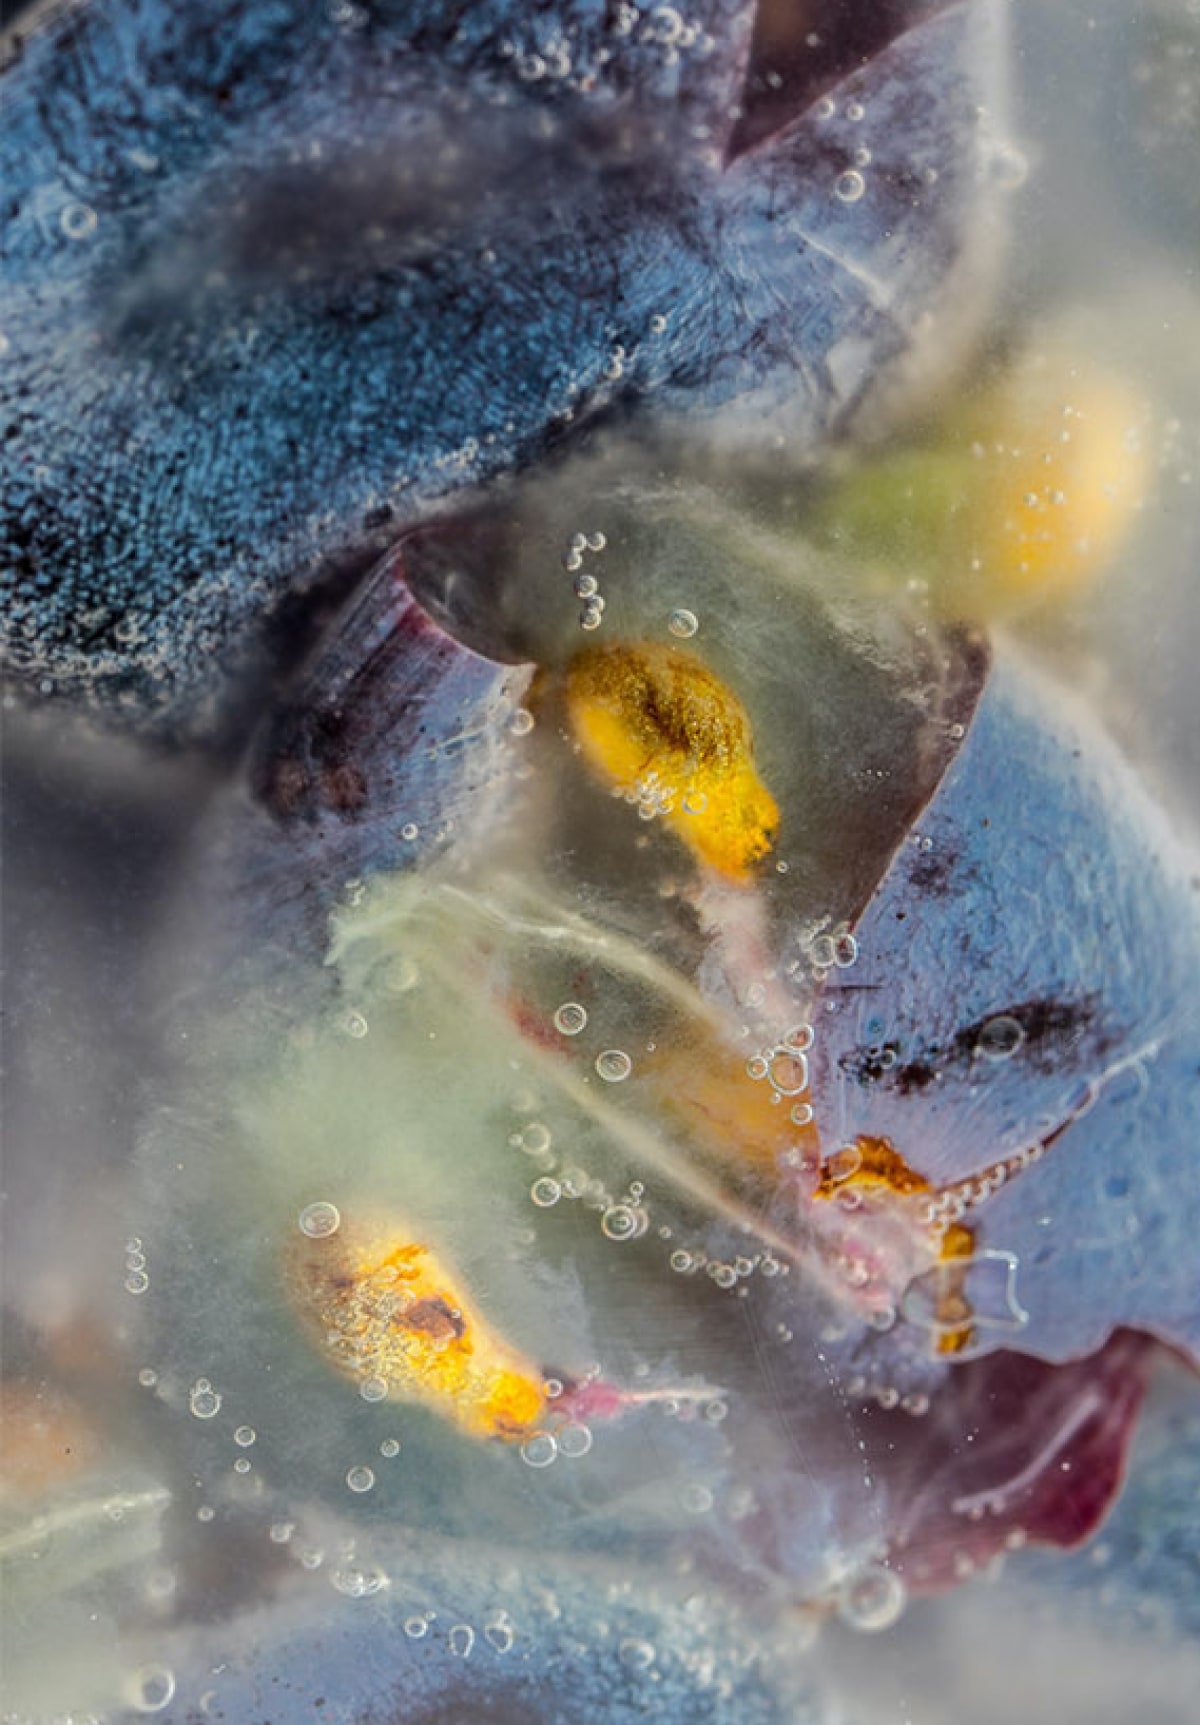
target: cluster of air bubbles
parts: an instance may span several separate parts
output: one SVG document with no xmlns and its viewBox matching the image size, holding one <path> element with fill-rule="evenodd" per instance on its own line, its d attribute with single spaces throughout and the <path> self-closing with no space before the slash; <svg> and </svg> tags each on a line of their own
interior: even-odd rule
<svg viewBox="0 0 1200 1725">
<path fill-rule="evenodd" d="M 639 818 L 648 822 L 660 815 L 669 815 L 674 811 L 679 793 L 678 787 L 664 782 L 657 770 L 652 770 L 638 778 L 632 786 L 625 789 L 615 787 L 612 795 L 637 808 Z M 702 794 L 689 789 L 682 802 L 686 813 L 701 813 L 707 801 Z"/>
<path fill-rule="evenodd" d="M 590 632 L 600 627 L 606 602 L 595 574 L 584 569 L 584 559 L 589 554 L 600 554 L 608 543 L 603 532 L 598 531 L 590 533 L 578 532 L 572 536 L 562 562 L 566 570 L 575 577 L 573 585 L 576 597 L 581 601 L 579 624 L 582 629 Z"/>
<path fill-rule="evenodd" d="M 678 639 L 689 639 L 697 633 L 700 624 L 695 613 L 689 609 L 680 607 L 672 610 L 668 617 L 667 626 L 670 633 Z"/>
<path fill-rule="evenodd" d="M 125 1687 L 126 1699 L 135 1712 L 143 1714 L 159 1713 L 169 1705 L 175 1695 L 176 1683 L 172 1670 L 163 1664 L 145 1665 L 131 1675 Z"/>
<path fill-rule="evenodd" d="M 809 1082 L 808 1053 L 815 1035 L 810 1024 L 802 1023 L 792 1028 L 784 1037 L 769 1047 L 749 1057 L 746 1063 L 746 1074 L 755 1082 L 769 1082 L 774 1102 L 794 1098 L 807 1091 Z M 792 1111 L 792 1118 L 795 1124 L 807 1124 L 813 1115 L 809 1104 L 795 1104 Z"/>
<path fill-rule="evenodd" d="M 586 1009 L 579 1003 L 569 1000 L 558 1007 L 553 1017 L 554 1026 L 559 1033 L 565 1036 L 572 1037 L 579 1035 L 587 1025 L 588 1017 Z"/>
<path fill-rule="evenodd" d="M 617 1083 L 626 1080 L 632 1072 L 632 1061 L 628 1053 L 621 1049 L 613 1048 L 602 1051 L 597 1057 L 594 1064 L 597 1074 L 605 1083 Z"/>
<path fill-rule="evenodd" d="M 559 1427 L 556 1432 L 540 1431 L 533 1433 L 521 1447 L 521 1456 L 524 1464 L 536 1470 L 541 1470 L 554 1464 L 560 1456 L 569 1460 L 582 1458 L 592 1450 L 594 1441 L 592 1431 L 585 1423 L 574 1421 Z"/>
<path fill-rule="evenodd" d="M 191 1414 L 198 1419 L 211 1419 L 221 1410 L 222 1397 L 207 1378 L 201 1377 L 196 1380 L 189 1393 L 189 1406 Z"/>
<path fill-rule="evenodd" d="M 326 1201 L 316 1201 L 304 1207 L 299 1214 L 298 1223 L 301 1232 L 309 1238 L 315 1240 L 325 1239 L 336 1233 L 341 1224 L 341 1215 L 336 1205 Z"/>
<path fill-rule="evenodd" d="M 859 960 L 859 943 L 851 933 L 849 923 L 839 923 L 831 928 L 828 916 L 802 928 L 797 936 L 797 943 L 818 983 L 833 969 L 848 969 Z"/>
<path fill-rule="evenodd" d="M 841 1591 L 838 1603 L 838 1614 L 848 1626 L 862 1632 L 878 1632 L 893 1626 L 903 1613 L 906 1601 L 906 1590 L 903 1580 L 896 1572 L 881 1564 L 866 1564 L 847 1580 Z"/>
<path fill-rule="evenodd" d="M 146 1269 L 146 1260 L 141 1239 L 137 1237 L 132 1237 L 126 1242 L 125 1253 L 125 1266 L 126 1274 L 124 1283 L 125 1291 L 136 1296 L 145 1293 L 150 1285 Z"/>
</svg>

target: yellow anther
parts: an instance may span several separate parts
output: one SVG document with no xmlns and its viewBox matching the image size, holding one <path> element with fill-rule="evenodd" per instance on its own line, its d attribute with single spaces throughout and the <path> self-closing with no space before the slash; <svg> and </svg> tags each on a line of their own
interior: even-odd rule
<svg viewBox="0 0 1200 1725">
<path fill-rule="evenodd" d="M 702 862 L 728 878 L 740 881 L 770 849 L 778 823 L 778 807 L 754 769 L 751 724 L 739 699 L 694 654 L 667 646 L 628 643 L 579 653 L 567 673 L 566 696 L 570 724 L 589 764 L 618 791 L 637 800 L 649 812 L 662 817 Z"/>
<path fill-rule="evenodd" d="M 865 466 L 831 497 L 815 521 L 816 531 L 867 570 L 891 569 L 899 580 L 919 577 L 927 586 L 930 605 L 943 616 L 987 623 L 1070 597 L 1102 573 L 1118 554 L 1149 492 L 1148 405 L 1120 376 L 1065 351 L 1025 356 L 1004 375 L 952 410 L 929 443 L 895 452 Z"/>
<path fill-rule="evenodd" d="M 362 1384 L 378 1382 L 388 1397 L 429 1408 L 474 1437 L 518 1440 L 527 1437 L 546 1409 L 541 1374 L 506 1344 L 479 1315 L 449 1269 L 428 1246 L 412 1241 L 411 1230 L 395 1219 L 375 1217 L 354 1222 L 343 1219 L 336 1232 L 317 1239 L 298 1233 L 287 1254 L 287 1281 L 294 1304 L 314 1341 L 336 1370 Z"/>
<path fill-rule="evenodd" d="M 937 596 L 943 610 L 988 616 L 1016 612 L 1035 602 L 1065 597 L 1100 573 L 1117 552 L 1148 492 L 1148 463 L 1144 431 L 1145 407 L 1120 378 L 1089 365 L 1026 363 L 986 395 L 972 412 L 972 457 L 976 470 L 953 547 L 958 553 L 944 568 Z"/>
</svg>

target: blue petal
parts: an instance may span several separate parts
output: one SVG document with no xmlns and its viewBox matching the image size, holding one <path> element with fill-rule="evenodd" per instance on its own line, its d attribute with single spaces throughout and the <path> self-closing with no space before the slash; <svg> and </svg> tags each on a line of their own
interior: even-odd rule
<svg viewBox="0 0 1200 1725">
<path fill-rule="evenodd" d="M 859 963 L 830 986 L 814 1070 L 819 1119 L 832 1147 L 864 1135 L 888 1138 L 935 1185 L 961 1183 L 1035 1152 L 967 1214 L 993 1264 L 1016 1260 L 1016 1282 L 983 1346 L 1013 1345 L 1061 1361 L 1094 1350 L 1117 1324 L 1135 1325 L 1197 1353 L 1200 1349 L 1200 1304 L 1191 1239 L 1195 1186 L 1189 1155 L 1200 1102 L 1200 1024 L 1195 983 L 1200 957 L 1197 861 L 1119 753 L 1071 699 L 1009 654 L 1001 654 L 960 754 L 859 923 Z"/>
</svg>

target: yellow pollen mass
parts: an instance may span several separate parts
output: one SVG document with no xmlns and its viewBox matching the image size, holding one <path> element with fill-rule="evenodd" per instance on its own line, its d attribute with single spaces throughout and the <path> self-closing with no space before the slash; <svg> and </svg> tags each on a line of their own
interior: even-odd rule
<svg viewBox="0 0 1200 1725">
<path fill-rule="evenodd" d="M 566 705 L 571 728 L 590 767 L 616 789 L 662 816 L 698 859 L 725 877 L 740 882 L 771 847 L 780 820 L 777 804 L 755 771 L 751 725 L 740 700 L 698 657 L 677 647 L 624 643 L 609 647 L 584 649 L 571 664 L 566 679 Z"/>
<path fill-rule="evenodd" d="M 330 1364 L 345 1376 L 361 1382 L 380 1381 L 389 1398 L 426 1407 L 474 1437 L 516 1441 L 527 1437 L 546 1409 L 541 1373 L 513 1350 L 479 1315 L 445 1263 L 397 1219 L 374 1218 L 357 1224 L 343 1219 L 336 1232 L 316 1240 L 300 1234 L 286 1252 L 285 1277 L 289 1296 L 305 1330 Z"/>
</svg>

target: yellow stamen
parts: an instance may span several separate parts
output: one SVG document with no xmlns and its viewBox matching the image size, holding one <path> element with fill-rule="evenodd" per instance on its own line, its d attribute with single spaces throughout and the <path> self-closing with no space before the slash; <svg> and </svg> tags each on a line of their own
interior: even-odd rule
<svg viewBox="0 0 1200 1725">
<path fill-rule="evenodd" d="M 331 1364 L 345 1376 L 364 1382 L 378 1380 L 390 1398 L 428 1407 L 472 1436 L 516 1441 L 527 1436 L 546 1410 L 540 1373 L 506 1344 L 475 1311 L 449 1269 L 428 1246 L 411 1240 L 411 1231 L 395 1219 L 375 1217 L 355 1224 L 343 1218 L 336 1232 L 316 1240 L 300 1234 L 288 1249 L 286 1270 L 289 1291 L 305 1326 Z"/>
<path fill-rule="evenodd" d="M 750 721 L 738 698 L 694 655 L 673 647 L 629 643 L 581 652 L 569 668 L 566 687 L 567 709 L 572 728 L 590 765 L 617 790 L 664 817 L 675 832 L 702 862 L 726 877 L 741 881 L 770 848 L 778 825 L 779 809 L 754 768 Z"/>
</svg>

